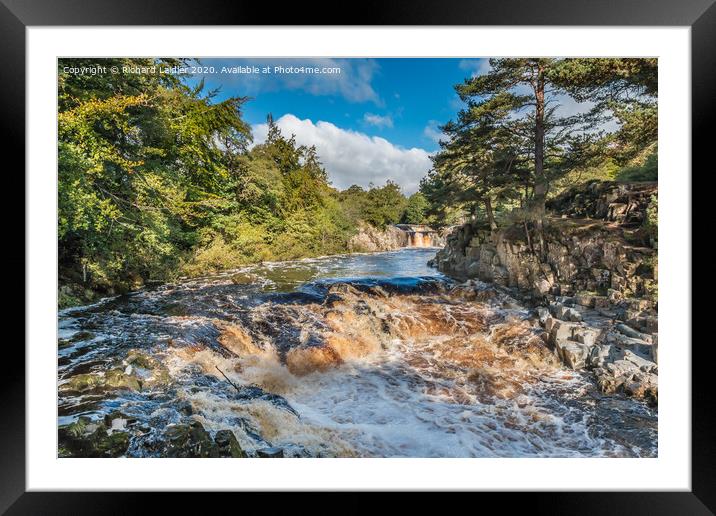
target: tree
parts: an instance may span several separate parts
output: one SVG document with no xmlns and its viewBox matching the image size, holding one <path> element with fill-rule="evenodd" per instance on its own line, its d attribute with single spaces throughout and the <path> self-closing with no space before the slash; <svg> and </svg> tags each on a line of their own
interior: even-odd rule
<svg viewBox="0 0 716 516">
<path fill-rule="evenodd" d="M 367 202 L 365 208 L 363 220 L 379 228 L 398 223 L 405 209 L 406 200 L 400 189 L 398 184 L 388 179 L 383 187 L 378 188 L 374 187 L 370 188 L 367 193 Z"/>
<path fill-rule="evenodd" d="M 425 223 L 426 213 L 428 206 L 428 201 L 422 193 L 416 192 L 407 199 L 405 210 L 401 218 L 401 223 L 412 224 L 421 224 Z"/>
<path fill-rule="evenodd" d="M 654 149 L 658 138 L 658 58 L 570 58 L 561 60 L 549 72 L 550 80 L 580 101 L 594 103 L 593 112 L 601 114 L 608 113 L 615 117 L 620 127 L 604 141 L 605 153 L 614 158 L 621 164 L 625 164 L 649 148 Z"/>
<path fill-rule="evenodd" d="M 455 88 L 460 97 L 468 106 L 460 115 L 455 131 L 482 144 L 496 138 L 502 143 L 494 149 L 502 149 L 503 159 L 522 164 L 530 163 L 532 188 L 528 203 L 530 217 L 536 225 L 541 251 L 545 251 L 542 226 L 545 213 L 545 203 L 551 182 L 565 172 L 567 162 L 571 166 L 590 157 L 582 153 L 597 136 L 593 133 L 597 120 L 593 113 L 564 116 L 559 114 L 559 95 L 566 93 L 560 84 L 552 80 L 552 71 L 560 62 L 556 59 L 534 58 L 517 59 L 491 59 L 489 73 L 467 79 Z M 489 168 L 501 158 L 489 157 L 490 153 L 484 150 L 479 160 Z M 476 144 L 468 142 L 465 146 L 474 152 Z M 482 185 L 479 194 L 489 190 L 489 185 Z M 485 182 L 486 174 L 477 174 L 481 179 L 478 183 Z"/>
<path fill-rule="evenodd" d="M 176 264 L 181 253 L 194 245 L 196 228 L 223 205 L 222 196 L 231 181 L 228 146 L 241 153 L 250 137 L 248 125 L 241 119 L 241 107 L 246 99 L 237 96 L 216 103 L 213 92 L 204 93 L 202 83 L 193 88 L 184 84 L 180 78 L 166 74 L 113 74 L 90 76 L 65 73 L 65 66 L 77 66 L 77 61 L 60 59 L 59 63 L 58 118 L 59 201 L 58 226 L 61 274 L 82 270 L 82 280 L 104 288 L 125 287 L 142 279 L 159 277 Z M 178 60 L 114 59 L 102 64 L 146 66 L 175 64 Z"/>
<path fill-rule="evenodd" d="M 528 184 L 528 171 L 524 166 L 520 140 L 500 126 L 508 112 L 493 110 L 488 117 L 484 116 L 479 107 L 473 105 L 473 109 L 460 111 L 457 122 L 450 122 L 441 128 L 449 138 L 441 143 L 441 151 L 433 157 L 433 169 L 442 176 L 444 201 L 456 202 L 464 206 L 471 216 L 475 216 L 481 204 L 484 208 L 489 226 L 493 231 L 497 226 L 492 203 L 519 196 L 517 190 L 521 184 Z"/>
</svg>

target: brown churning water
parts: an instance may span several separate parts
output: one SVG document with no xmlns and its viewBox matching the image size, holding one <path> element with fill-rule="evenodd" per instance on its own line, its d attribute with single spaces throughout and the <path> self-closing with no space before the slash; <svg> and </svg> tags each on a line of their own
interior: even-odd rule
<svg viewBox="0 0 716 516">
<path fill-rule="evenodd" d="M 188 281 L 60 314 L 61 338 L 88 332 L 92 336 L 60 351 L 60 383 L 68 383 L 78 374 L 99 375 L 125 360 L 130 349 L 140 348 L 167 368 L 167 381 L 147 390 L 59 391 L 60 425 L 86 414 L 94 418 L 117 409 L 140 421 L 143 431 L 133 437 L 128 456 L 151 456 L 167 424 L 197 419 L 210 433 L 229 428 L 249 455 L 266 446 L 283 447 L 287 456 L 396 457 L 514 457 L 653 456 L 656 452 L 656 414 L 638 401 L 600 396 L 587 375 L 564 370 L 546 344 L 541 328 L 515 300 L 488 285 L 455 285 L 424 265 L 435 250 L 409 249 L 393 253 L 326 258 L 248 268 L 260 280 L 250 285 L 235 285 L 228 274 Z M 222 376 L 218 368 L 242 391 L 238 393 Z"/>
</svg>

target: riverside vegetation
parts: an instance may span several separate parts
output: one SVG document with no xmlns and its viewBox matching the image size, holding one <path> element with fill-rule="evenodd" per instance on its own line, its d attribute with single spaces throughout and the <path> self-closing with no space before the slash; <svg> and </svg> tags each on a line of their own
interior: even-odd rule
<svg viewBox="0 0 716 516">
<path fill-rule="evenodd" d="M 58 234 L 59 247 L 60 307 L 131 290 L 147 283 L 166 281 L 182 275 L 195 275 L 268 260 L 284 260 L 362 250 L 351 238 L 359 232 L 359 222 L 380 230 L 395 223 L 423 223 L 426 202 L 420 192 L 406 198 L 395 183 L 363 189 L 357 185 L 340 192 L 330 186 L 315 148 L 298 145 L 293 138 L 283 135 L 268 115 L 268 140 L 249 149 L 251 131 L 240 115 L 247 97 L 234 97 L 215 103 L 216 92 L 186 85 L 182 77 L 167 74 L 73 75 L 61 71 L 67 66 L 80 66 L 77 58 L 58 62 L 59 192 Z M 154 59 L 109 59 L 106 66 L 150 66 Z M 178 66 L 179 60 L 159 60 L 163 66 Z"/>
<path fill-rule="evenodd" d="M 447 136 L 417 194 L 405 198 L 397 184 L 339 191 L 331 187 L 317 152 L 282 134 L 269 116 L 268 140 L 254 147 L 240 113 L 245 97 L 215 102 L 215 93 L 187 87 L 180 77 L 60 77 L 60 304 L 73 305 L 118 293 L 133 292 L 60 312 L 59 407 L 60 456 L 278 457 L 367 456 L 653 456 L 657 454 L 658 357 L 656 59 L 495 59 L 489 72 L 455 87 L 467 107 L 442 128 Z M 566 98 L 591 101 L 586 112 L 564 116 L 555 106 Z M 141 65 L 154 60 L 117 60 Z M 440 252 L 420 245 L 444 245 Z"/>
</svg>

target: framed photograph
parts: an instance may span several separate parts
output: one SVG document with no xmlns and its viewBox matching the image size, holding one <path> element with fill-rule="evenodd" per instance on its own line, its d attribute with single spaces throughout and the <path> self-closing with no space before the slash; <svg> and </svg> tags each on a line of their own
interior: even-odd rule
<svg viewBox="0 0 716 516">
<path fill-rule="evenodd" d="M 632 2 L 416 2 L 408 12 L 393 4 L 362 8 L 348 26 L 335 19 L 316 20 L 296 5 L 276 14 L 270 7 L 205 3 L 1 0 L 4 142 L 25 173 L 8 175 L 25 194 L 25 350 L 13 345 L 7 365 L 0 509 L 10 514 L 117 512 L 132 491 L 530 491 L 539 513 L 713 514 L 714 446 L 707 381 L 712 347 L 692 342 L 691 274 L 692 168 L 704 168 L 716 84 L 716 8 L 711 0 Z"/>
</svg>

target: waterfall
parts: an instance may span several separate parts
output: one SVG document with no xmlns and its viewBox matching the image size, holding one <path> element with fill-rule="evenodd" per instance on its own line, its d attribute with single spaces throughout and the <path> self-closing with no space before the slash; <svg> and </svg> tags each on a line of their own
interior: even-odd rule
<svg viewBox="0 0 716 516">
<path fill-rule="evenodd" d="M 407 247 L 437 247 L 443 245 L 440 237 L 437 231 L 429 226 L 423 225 L 401 224 L 397 224 L 396 227 L 407 234 L 405 239 Z"/>
</svg>

